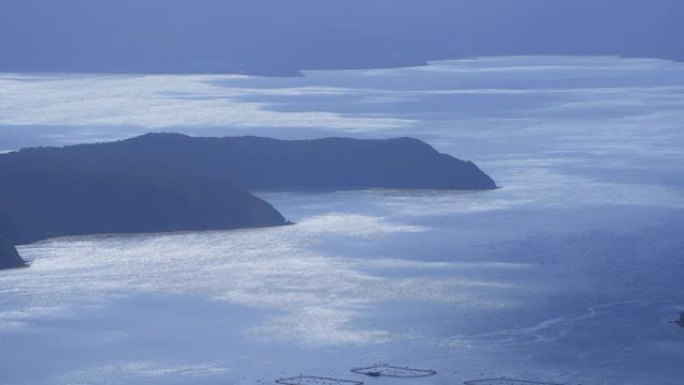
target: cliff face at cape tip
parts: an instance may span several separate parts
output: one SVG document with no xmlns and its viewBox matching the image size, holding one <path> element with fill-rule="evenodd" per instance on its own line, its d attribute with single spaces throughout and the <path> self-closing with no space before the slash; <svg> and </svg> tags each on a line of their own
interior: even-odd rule
<svg viewBox="0 0 684 385">
<path fill-rule="evenodd" d="M 0 237 L 0 270 L 23 267 L 27 266 L 26 262 L 21 258 L 17 251 L 15 247 L 6 240 Z"/>
</svg>

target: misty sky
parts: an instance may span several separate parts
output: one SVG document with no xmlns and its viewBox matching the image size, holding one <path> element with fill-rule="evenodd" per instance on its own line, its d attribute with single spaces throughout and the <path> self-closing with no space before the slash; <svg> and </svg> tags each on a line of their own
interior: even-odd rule
<svg viewBox="0 0 684 385">
<path fill-rule="evenodd" d="M 82 72 L 193 73 L 209 72 L 292 75 L 303 69 L 328 68 L 388 67 L 421 64 L 427 60 L 456 58 L 465 56 L 549 54 L 572 55 L 611 55 L 684 59 L 684 48 L 679 37 L 684 36 L 684 24 L 679 21 L 684 12 L 684 2 L 677 0 L 395 0 L 194 0 L 3 0 L 0 4 L 0 46 L 3 50 L 0 71 Z"/>
</svg>

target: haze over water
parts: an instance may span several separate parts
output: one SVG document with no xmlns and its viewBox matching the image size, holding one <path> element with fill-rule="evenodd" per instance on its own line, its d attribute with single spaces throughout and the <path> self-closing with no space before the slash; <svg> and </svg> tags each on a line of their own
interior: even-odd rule
<svg viewBox="0 0 684 385">
<path fill-rule="evenodd" d="M 428 66 L 402 69 L 309 72 L 301 78 L 190 75 L 184 76 L 0 75 L 0 152 L 30 145 L 57 145 L 124 138 L 152 131 L 171 131 L 199 135 L 262 135 L 282 138 L 414 136 L 460 159 L 473 160 L 502 187 L 490 192 L 381 191 L 321 192 L 259 192 L 296 225 L 279 228 L 225 232 L 79 237 L 55 239 L 19 248 L 33 267 L 0 273 L 0 382 L 10 384 L 267 384 L 282 376 L 305 374 L 364 380 L 368 383 L 457 384 L 466 380 L 506 376 L 572 384 L 680 384 L 684 374 L 684 330 L 667 323 L 684 309 L 681 283 L 684 272 L 684 64 L 658 60 L 597 57 L 504 57 L 434 63 Z M 349 373 L 349 368 L 379 362 L 435 369 L 439 375 L 419 380 L 371 379 Z"/>
</svg>

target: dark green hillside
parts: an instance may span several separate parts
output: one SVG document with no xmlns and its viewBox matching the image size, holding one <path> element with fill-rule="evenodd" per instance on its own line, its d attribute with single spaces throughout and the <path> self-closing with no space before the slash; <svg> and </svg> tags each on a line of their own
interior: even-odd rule
<svg viewBox="0 0 684 385">
<path fill-rule="evenodd" d="M 496 187 L 495 182 L 474 164 L 439 152 L 420 140 L 409 138 L 366 140 L 335 138 L 312 140 L 281 140 L 255 137 L 199 138 L 176 134 L 149 134 L 123 141 L 56 148 L 33 148 L 0 156 L 0 175 L 10 170 L 31 170 L 48 169 L 59 173 L 66 170 L 86 170 L 91 172 L 138 173 L 155 174 L 169 172 L 198 175 L 214 179 L 233 182 L 247 189 L 352 189 L 375 188 L 420 189 L 492 189 Z"/>
<path fill-rule="evenodd" d="M 50 237 L 81 234 L 158 232 L 194 230 L 227 229 L 283 225 L 286 221 L 271 205 L 240 188 L 226 182 L 213 180 L 197 176 L 166 174 L 151 174 L 41 170 L 30 168 L 23 171 L 2 172 L 2 178 L 5 183 L 0 191 L 0 209 L 4 216 L 0 221 L 5 223 L 7 237 L 15 244 L 27 243 Z"/>
<path fill-rule="evenodd" d="M 123 141 L 58 148 L 32 148 L 0 155 L 0 233 L 13 245 L 59 236 L 111 233 L 132 233 L 230 229 L 284 225 L 287 221 L 270 205 L 245 189 L 337 189 L 390 188 L 413 189 L 492 189 L 496 187 L 493 180 L 473 164 L 438 152 L 427 144 L 416 139 L 359 140 L 338 138 L 290 141 L 253 137 L 221 138 L 196 138 L 175 134 L 150 134 Z"/>
</svg>

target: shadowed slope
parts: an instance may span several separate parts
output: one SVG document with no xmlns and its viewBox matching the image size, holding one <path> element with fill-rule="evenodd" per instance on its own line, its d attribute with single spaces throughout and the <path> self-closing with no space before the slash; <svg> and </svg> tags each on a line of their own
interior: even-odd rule
<svg viewBox="0 0 684 385">
<path fill-rule="evenodd" d="M 494 181 L 471 162 L 462 161 L 437 151 L 426 143 L 410 138 L 379 140 L 363 140 L 336 138 L 313 140 L 280 140 L 256 137 L 198 138 L 178 134 L 149 134 L 118 142 L 72 146 L 60 148 L 33 148 L 0 156 L 0 173 L 10 170 L 32 169 L 69 170 L 85 170 L 91 172 L 135 172 L 156 174 L 169 172 L 196 175 L 224 181 L 231 181 L 248 189 L 353 189 L 376 188 L 427 189 L 496 189 Z"/>
<path fill-rule="evenodd" d="M 27 265 L 19 255 L 15 247 L 0 235 L 0 270 L 13 268 L 24 267 Z"/>
<path fill-rule="evenodd" d="M 359 140 L 338 138 L 292 141 L 253 137 L 219 138 L 197 138 L 176 134 L 149 134 L 123 141 L 56 148 L 32 148 L 0 155 L 0 178 L 4 185 L 0 192 L 0 231 L 13 245 L 58 236 L 106 233 L 132 233 L 229 229 L 283 225 L 287 222 L 272 206 L 243 189 L 350 189 L 373 188 L 448 189 L 494 189 L 495 182 L 474 165 L 441 153 L 417 139 Z"/>
<path fill-rule="evenodd" d="M 284 218 L 269 204 L 246 191 L 228 183 L 195 176 L 170 173 L 151 174 L 131 173 L 92 172 L 64 169 L 42 170 L 31 167 L 24 170 L 0 171 L 4 184 L 0 192 L 0 209 L 6 213 L 2 221 L 12 224 L 6 235 L 14 244 L 26 243 L 57 236 L 106 233 L 132 233 L 224 229 L 273 226 L 286 224 Z"/>
</svg>

